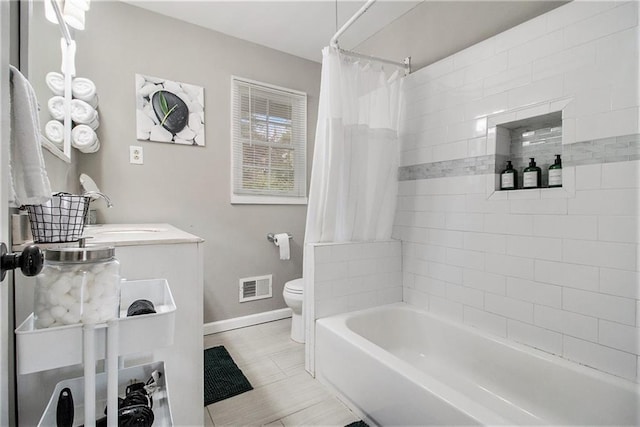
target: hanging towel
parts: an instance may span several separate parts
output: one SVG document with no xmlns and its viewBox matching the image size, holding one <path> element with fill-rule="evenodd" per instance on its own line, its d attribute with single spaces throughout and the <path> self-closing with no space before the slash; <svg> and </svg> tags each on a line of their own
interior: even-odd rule
<svg viewBox="0 0 640 427">
<path fill-rule="evenodd" d="M 64 97 L 60 96 L 52 96 L 48 101 L 48 109 L 51 117 L 57 120 L 64 121 Z"/>
<path fill-rule="evenodd" d="M 46 76 L 45 80 L 48 87 L 54 95 L 58 95 L 62 96 L 64 93 L 64 77 L 61 73 L 55 72 L 49 72 Z"/>
<path fill-rule="evenodd" d="M 289 237 L 288 233 L 278 233 L 280 234 L 275 234 L 274 239 L 274 243 L 279 247 L 280 253 L 280 260 L 290 260 L 290 252 Z"/>
<path fill-rule="evenodd" d="M 64 134 L 64 125 L 60 122 L 56 120 L 51 120 L 45 124 L 45 135 L 47 139 L 56 145 L 59 149 L 63 150 Z"/>
<path fill-rule="evenodd" d="M 60 41 L 62 56 L 61 70 L 63 75 L 67 75 L 68 72 L 72 78 L 76 75 L 75 64 L 76 44 L 74 40 L 71 40 L 69 44 L 67 44 L 63 36 Z"/>
<path fill-rule="evenodd" d="M 97 119 L 98 115 L 97 111 L 86 102 L 79 99 L 72 99 L 71 102 L 71 118 L 73 122 L 80 124 L 88 124 L 92 122 Z"/>
<path fill-rule="evenodd" d="M 43 204 L 51 199 L 51 189 L 49 180 L 46 170 L 40 142 L 41 138 L 37 101 L 34 90 L 26 78 L 14 67 L 10 65 L 10 160 L 9 167 L 11 188 L 10 193 L 10 204 L 17 207 L 27 204 Z"/>
<path fill-rule="evenodd" d="M 96 94 L 96 88 L 94 83 L 90 79 L 78 77 L 73 80 L 72 85 L 72 91 L 73 97 L 84 101 L 89 102 Z"/>
</svg>

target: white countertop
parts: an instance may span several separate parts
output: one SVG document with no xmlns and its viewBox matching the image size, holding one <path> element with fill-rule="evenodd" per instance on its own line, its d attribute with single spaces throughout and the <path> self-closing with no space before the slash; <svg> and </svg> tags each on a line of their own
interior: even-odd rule
<svg viewBox="0 0 640 427">
<path fill-rule="evenodd" d="M 199 243 L 204 241 L 202 238 L 186 232 L 175 227 L 169 224 L 99 224 L 93 225 L 85 226 L 83 236 L 86 237 L 86 245 L 131 246 L 188 243 Z M 37 245 L 43 249 L 55 247 L 77 246 L 79 242 L 71 242 L 69 243 L 37 243 Z M 34 242 L 25 242 L 24 244 L 12 246 L 14 251 L 20 251 Z"/>
</svg>

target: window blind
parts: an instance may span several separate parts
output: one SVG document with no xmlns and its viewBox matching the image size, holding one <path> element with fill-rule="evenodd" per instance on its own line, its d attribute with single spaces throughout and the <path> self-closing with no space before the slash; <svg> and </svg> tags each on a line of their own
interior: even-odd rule
<svg viewBox="0 0 640 427">
<path fill-rule="evenodd" d="M 232 203 L 234 195 L 300 198 L 306 198 L 306 94 L 240 78 L 234 77 L 232 83 Z"/>
</svg>

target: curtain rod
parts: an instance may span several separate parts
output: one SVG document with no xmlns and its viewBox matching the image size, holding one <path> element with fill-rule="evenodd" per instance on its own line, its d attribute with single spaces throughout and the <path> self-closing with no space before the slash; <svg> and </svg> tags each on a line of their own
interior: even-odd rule
<svg viewBox="0 0 640 427">
<path fill-rule="evenodd" d="M 346 55 L 365 59 L 374 60 L 380 62 L 397 66 L 405 69 L 406 73 L 408 74 L 410 73 L 411 57 L 406 57 L 402 62 L 390 60 L 385 59 L 374 56 L 363 54 L 356 52 L 347 50 L 337 47 L 337 50 L 342 54 Z"/>
<path fill-rule="evenodd" d="M 60 10 L 58 2 L 55 0 L 46 0 L 50 1 L 57 18 L 60 29 L 63 36 L 65 40 L 67 45 L 70 45 L 72 40 L 70 34 L 68 27 Z"/>
<path fill-rule="evenodd" d="M 362 54 L 352 51 L 341 49 L 338 43 L 338 38 L 377 1 L 375 0 L 368 0 L 332 37 L 330 41 L 330 46 L 336 48 L 340 53 L 351 56 L 378 61 L 384 63 L 395 65 L 404 68 L 407 75 L 411 72 L 410 67 L 410 57 L 405 58 L 403 62 L 393 61 L 369 55 Z"/>
</svg>

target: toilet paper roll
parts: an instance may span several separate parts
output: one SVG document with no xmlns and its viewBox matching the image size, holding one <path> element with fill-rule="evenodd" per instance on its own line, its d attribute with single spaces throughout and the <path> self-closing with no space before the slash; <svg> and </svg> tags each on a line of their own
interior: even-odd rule
<svg viewBox="0 0 640 427">
<path fill-rule="evenodd" d="M 278 233 L 280 234 L 275 234 L 274 239 L 274 243 L 279 247 L 280 253 L 280 260 L 290 260 L 290 250 L 289 237 L 288 233 Z"/>
</svg>

